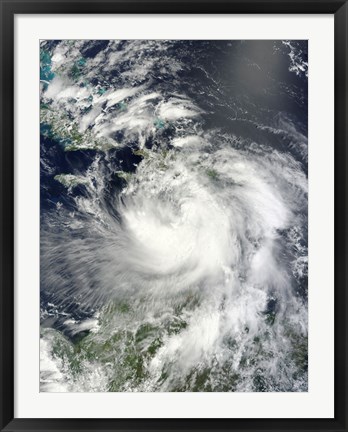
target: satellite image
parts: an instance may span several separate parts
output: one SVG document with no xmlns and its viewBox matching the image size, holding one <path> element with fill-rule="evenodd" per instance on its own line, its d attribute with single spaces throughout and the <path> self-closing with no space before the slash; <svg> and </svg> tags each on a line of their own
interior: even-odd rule
<svg viewBox="0 0 348 432">
<path fill-rule="evenodd" d="M 308 42 L 299 40 L 40 40 L 40 47 L 40 303 L 40 392 L 308 392 L 308 161 Z"/>
</svg>

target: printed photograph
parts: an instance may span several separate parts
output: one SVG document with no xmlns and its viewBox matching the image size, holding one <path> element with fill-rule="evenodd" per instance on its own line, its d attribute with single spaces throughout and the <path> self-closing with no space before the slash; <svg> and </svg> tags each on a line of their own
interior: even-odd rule
<svg viewBox="0 0 348 432">
<path fill-rule="evenodd" d="M 40 392 L 308 392 L 308 42 L 304 40 L 40 40 L 40 159 Z"/>
</svg>

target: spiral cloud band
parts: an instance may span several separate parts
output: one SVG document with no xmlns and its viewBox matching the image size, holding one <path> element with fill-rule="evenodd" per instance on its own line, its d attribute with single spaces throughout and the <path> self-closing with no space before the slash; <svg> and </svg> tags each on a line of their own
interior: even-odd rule
<svg viewBox="0 0 348 432">
<path fill-rule="evenodd" d="M 41 298 L 40 389 L 47 392 L 162 391 L 211 391 L 216 392 L 307 391 L 307 84 L 307 42 L 295 41 L 79 41 L 41 41 Z"/>
</svg>

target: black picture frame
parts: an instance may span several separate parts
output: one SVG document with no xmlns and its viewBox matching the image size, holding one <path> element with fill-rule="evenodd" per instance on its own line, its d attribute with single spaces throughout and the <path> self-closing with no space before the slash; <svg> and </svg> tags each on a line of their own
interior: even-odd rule
<svg viewBox="0 0 348 432">
<path fill-rule="evenodd" d="M 0 155 L 1 167 L 0 196 L 1 244 L 0 249 L 1 301 L 0 318 L 1 323 L 0 364 L 0 431 L 92 431 L 131 430 L 135 431 L 156 430 L 210 430 L 257 431 L 265 430 L 276 431 L 348 431 L 348 402 L 347 398 L 348 358 L 347 321 L 348 311 L 346 270 L 347 266 L 346 248 L 347 242 L 346 206 L 348 158 L 346 149 L 348 141 L 348 2 L 340 0 L 219 0 L 214 2 L 210 0 L 107 0 L 61 1 L 49 0 L 0 0 L 1 26 L 1 91 L 0 106 L 1 136 Z M 334 383 L 335 407 L 333 419 L 244 419 L 240 418 L 226 419 L 34 419 L 14 418 L 14 245 L 14 50 L 14 14 L 45 14 L 53 14 L 159 13 L 240 14 L 256 13 L 287 14 L 334 14 L 335 38 L 334 50 L 335 60 L 335 155 L 334 159 L 335 181 L 335 228 L 334 232 L 335 252 L 335 280 L 334 285 L 335 307 L 335 372 Z"/>
</svg>

